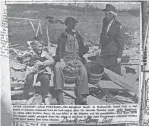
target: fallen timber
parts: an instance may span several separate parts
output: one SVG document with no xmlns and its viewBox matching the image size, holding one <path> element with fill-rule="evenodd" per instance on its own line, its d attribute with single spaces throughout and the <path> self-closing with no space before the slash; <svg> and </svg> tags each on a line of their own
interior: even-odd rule
<svg viewBox="0 0 149 126">
<path fill-rule="evenodd" d="M 131 83 L 122 76 L 119 75 L 105 68 L 104 67 L 104 72 L 103 77 L 108 78 L 108 80 L 100 80 L 98 84 L 94 85 L 93 84 L 89 84 L 89 89 L 91 89 L 93 87 L 97 89 L 99 92 L 102 89 L 105 94 L 106 94 L 104 98 L 97 98 L 99 97 L 95 94 L 90 94 L 87 99 L 88 99 L 88 104 L 107 104 L 111 103 L 115 104 L 120 104 L 127 103 L 121 101 L 114 96 L 113 97 L 110 93 L 111 91 L 116 92 L 122 91 L 127 92 L 131 92 L 137 94 L 137 92 L 131 85 Z M 12 97 L 14 97 L 18 95 L 22 95 L 23 94 L 24 84 L 26 82 L 19 81 L 21 82 L 11 82 L 11 86 L 12 90 L 11 93 Z M 75 84 L 65 84 L 63 93 L 67 96 L 75 100 L 76 98 L 74 94 L 74 92 Z M 21 103 L 22 100 L 17 100 L 13 102 L 16 103 L 18 102 Z M 53 85 L 50 84 L 50 88 L 53 88 Z M 91 101 L 94 100 L 94 103 Z"/>
<path fill-rule="evenodd" d="M 100 99 L 98 99 L 94 96 L 90 95 L 87 97 L 87 101 L 88 105 L 108 105 L 111 104 L 107 102 Z M 76 97 L 74 93 L 74 91 L 68 91 L 64 90 L 64 92 L 63 90 L 64 94 L 69 96 L 74 99 L 76 99 Z"/>
<path fill-rule="evenodd" d="M 125 78 L 123 76 L 121 76 L 105 68 L 104 68 L 104 74 L 103 74 L 103 77 L 105 77 L 112 81 L 113 83 L 116 84 L 116 85 L 113 85 L 115 87 L 116 86 L 116 89 L 119 89 L 119 90 L 127 90 L 137 94 L 137 91 L 131 86 L 130 82 Z M 11 82 L 11 87 L 22 87 L 22 88 L 24 87 L 24 82 Z M 103 87 L 106 81 L 104 81 L 102 80 L 99 83 L 100 86 L 104 89 L 104 88 L 108 88 L 111 84 L 108 85 L 108 87 Z M 75 90 L 73 89 L 73 86 L 70 85 L 70 86 L 66 86 L 67 84 L 65 85 L 65 90 L 69 89 L 68 90 Z M 111 86 L 111 89 L 115 90 Z M 123 88 L 120 88 L 118 87 L 119 86 Z M 110 81 L 109 83 L 111 83 Z M 102 83 L 104 83 L 103 85 Z M 117 87 L 116 85 L 118 85 Z M 91 85 L 90 86 L 91 87 Z"/>
<path fill-rule="evenodd" d="M 138 93 L 131 85 L 129 81 L 125 78 L 124 77 L 117 74 L 105 68 L 104 69 L 104 75 L 102 76 L 107 77 L 109 78 L 107 79 L 109 79 L 115 83 L 116 84 L 125 89 L 127 89 L 127 90 L 132 92 L 136 94 Z"/>
<path fill-rule="evenodd" d="M 122 88 L 111 81 L 107 81 L 101 80 L 98 84 L 104 89 L 102 90 L 115 91 L 127 91 L 127 89 Z M 11 93 L 12 91 L 12 95 L 20 94 L 24 92 L 22 91 L 24 87 L 24 82 L 11 82 L 11 86 L 12 90 Z M 71 85 L 65 84 L 64 85 L 64 90 L 69 91 L 74 91 L 75 84 L 69 84 Z M 93 84 L 89 84 L 89 88 L 95 87 Z M 50 88 L 53 88 L 53 86 L 50 86 Z"/>
<path fill-rule="evenodd" d="M 120 100 L 114 96 L 110 95 L 111 91 L 117 92 L 121 91 L 120 92 L 126 91 L 128 90 L 117 85 L 111 81 L 107 81 L 101 80 L 98 84 L 98 85 L 97 85 L 89 84 L 89 89 L 93 88 L 91 87 L 96 87 L 97 91 L 100 91 L 100 87 L 99 89 L 98 87 L 99 84 L 101 88 L 102 87 L 105 92 L 106 95 L 102 98 L 99 98 L 96 94 L 92 94 L 92 92 L 87 98 L 87 100 L 89 105 L 94 104 L 111 104 L 109 103 L 118 104 L 122 104 L 126 103 L 126 102 L 124 102 Z M 12 83 L 12 92 L 11 90 L 12 97 L 17 97 L 15 96 L 21 95 L 22 97 L 24 85 L 23 83 Z M 71 85 L 65 84 L 64 87 L 63 93 L 67 96 L 75 100 L 76 98 L 74 94 L 74 90 L 75 84 L 69 84 Z M 14 105 L 17 101 L 22 104 L 24 104 L 20 102 L 22 101 L 23 102 L 22 100 L 14 100 Z M 50 88 L 53 88 L 53 86 L 50 86 Z M 128 103 L 129 103 L 128 101 L 127 104 Z"/>
</svg>

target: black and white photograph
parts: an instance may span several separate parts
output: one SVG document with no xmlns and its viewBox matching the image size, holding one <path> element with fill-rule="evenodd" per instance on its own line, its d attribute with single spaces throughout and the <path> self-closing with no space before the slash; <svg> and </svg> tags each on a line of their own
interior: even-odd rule
<svg viewBox="0 0 149 126">
<path fill-rule="evenodd" d="M 7 4 L 7 11 L 8 28 L 9 50 L 11 97 L 12 105 L 103 105 L 126 104 L 139 104 L 140 92 L 139 88 L 140 86 L 140 46 L 142 43 L 141 4 L 138 2 L 65 2 L 57 3 L 23 4 Z"/>
</svg>

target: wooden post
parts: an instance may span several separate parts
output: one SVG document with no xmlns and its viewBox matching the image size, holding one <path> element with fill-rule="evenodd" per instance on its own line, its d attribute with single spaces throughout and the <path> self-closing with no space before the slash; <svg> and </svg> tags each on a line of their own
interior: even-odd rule
<svg viewBox="0 0 149 126">
<path fill-rule="evenodd" d="M 39 19 L 38 27 L 36 32 L 36 36 L 37 38 L 38 34 L 40 27 L 40 21 Z"/>
<path fill-rule="evenodd" d="M 50 41 L 48 29 L 48 24 L 46 24 L 46 30 L 48 41 L 48 51 L 50 51 L 51 44 Z"/>
</svg>

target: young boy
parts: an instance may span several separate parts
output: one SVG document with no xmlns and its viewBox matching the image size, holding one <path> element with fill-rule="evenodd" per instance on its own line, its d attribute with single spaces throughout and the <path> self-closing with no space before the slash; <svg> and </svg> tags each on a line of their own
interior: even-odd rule
<svg viewBox="0 0 149 126">
<path fill-rule="evenodd" d="M 30 59 L 28 64 L 27 65 L 31 68 L 29 73 L 26 78 L 25 87 L 24 91 L 25 97 L 28 96 L 29 93 L 34 92 L 34 85 L 38 82 L 42 83 L 41 84 L 41 90 L 37 92 L 35 89 L 35 93 L 37 93 L 42 96 L 42 98 L 45 103 L 46 104 L 50 104 L 50 100 L 49 87 L 51 71 L 50 67 L 52 67 L 54 63 L 53 57 L 49 55 L 48 52 L 47 52 L 43 50 L 43 46 L 40 41 L 35 40 L 30 44 L 34 53 L 30 54 Z"/>
</svg>

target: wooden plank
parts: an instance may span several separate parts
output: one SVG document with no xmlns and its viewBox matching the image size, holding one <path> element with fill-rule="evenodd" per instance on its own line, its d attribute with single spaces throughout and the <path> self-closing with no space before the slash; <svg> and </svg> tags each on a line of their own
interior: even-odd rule
<svg viewBox="0 0 149 126">
<path fill-rule="evenodd" d="M 123 88 L 111 81 L 109 81 L 101 80 L 98 84 L 104 89 L 111 91 L 115 91 L 119 90 L 120 91 L 125 91 L 127 90 Z M 12 88 L 24 88 L 24 83 L 20 82 L 22 83 L 18 82 L 12 82 L 11 85 Z M 64 90 L 69 90 L 73 91 L 75 86 L 75 84 L 64 84 Z M 94 87 L 96 87 L 92 84 L 89 84 L 89 88 Z M 50 86 L 51 89 L 53 86 Z"/>
<path fill-rule="evenodd" d="M 103 88 L 107 88 L 116 89 L 114 88 L 119 89 L 123 89 L 121 87 L 114 83 L 115 82 L 102 80 L 101 81 L 100 80 L 98 84 Z M 24 88 L 24 83 L 22 82 L 11 82 L 11 87 L 20 87 Z M 69 88 L 71 88 L 75 86 L 75 84 L 64 84 L 64 87 Z M 89 84 L 89 85 L 91 88 L 93 84 Z M 51 87 L 53 87 L 52 85 Z"/>
<path fill-rule="evenodd" d="M 98 85 L 104 89 L 104 90 L 113 91 L 128 91 L 128 90 L 123 88 L 111 81 L 108 81 L 102 80 L 97 84 L 100 84 Z M 64 84 L 64 90 L 74 91 L 75 84 L 67 85 L 69 84 Z M 89 88 L 96 87 L 96 86 L 92 84 L 88 84 L 89 86 Z"/>
<path fill-rule="evenodd" d="M 24 83 L 22 82 L 11 82 L 11 88 L 16 87 L 20 87 L 24 88 Z"/>
<path fill-rule="evenodd" d="M 11 82 L 11 88 L 24 88 L 24 83 L 20 82 Z M 75 84 L 64 84 L 64 90 L 74 90 Z M 49 86 L 52 88 L 54 86 Z"/>
<path fill-rule="evenodd" d="M 123 88 L 116 84 L 112 81 L 108 81 L 103 80 L 99 81 L 98 85 L 99 84 L 103 89 L 123 89 Z"/>
<path fill-rule="evenodd" d="M 76 97 L 74 91 L 63 91 L 64 93 L 74 99 L 76 99 Z"/>
<path fill-rule="evenodd" d="M 14 104 L 19 105 L 21 105 L 22 103 L 22 105 L 26 103 L 27 100 L 12 100 L 12 105 L 16 105 Z"/>
<path fill-rule="evenodd" d="M 99 99 L 96 98 L 96 97 L 89 95 L 87 98 L 87 104 L 90 105 L 107 105 L 111 103 L 108 103 Z M 65 91 L 63 92 L 71 96 L 72 98 L 73 96 L 76 100 L 76 97 L 74 93 L 74 91 Z"/>
<path fill-rule="evenodd" d="M 112 81 L 107 80 L 109 81 L 105 80 L 101 80 L 101 82 L 100 80 L 98 84 L 103 88 L 108 89 L 123 89 L 123 88 L 116 84 Z M 64 88 L 74 88 L 75 84 L 64 84 Z M 96 87 L 94 85 L 89 83 L 89 87 Z"/>
<path fill-rule="evenodd" d="M 23 94 L 23 90 L 19 90 L 17 91 L 11 91 L 11 96 L 14 95 L 16 95 Z"/>
<path fill-rule="evenodd" d="M 103 76 L 107 77 L 116 84 L 122 87 L 123 88 L 124 88 L 128 90 L 137 94 L 137 91 L 132 87 L 130 82 L 125 78 L 109 70 L 105 68 L 104 69 L 104 75 Z"/>
<path fill-rule="evenodd" d="M 87 101 L 88 105 L 107 105 L 111 103 L 108 103 L 99 99 L 98 99 L 95 97 L 90 95 L 87 97 Z"/>
</svg>

